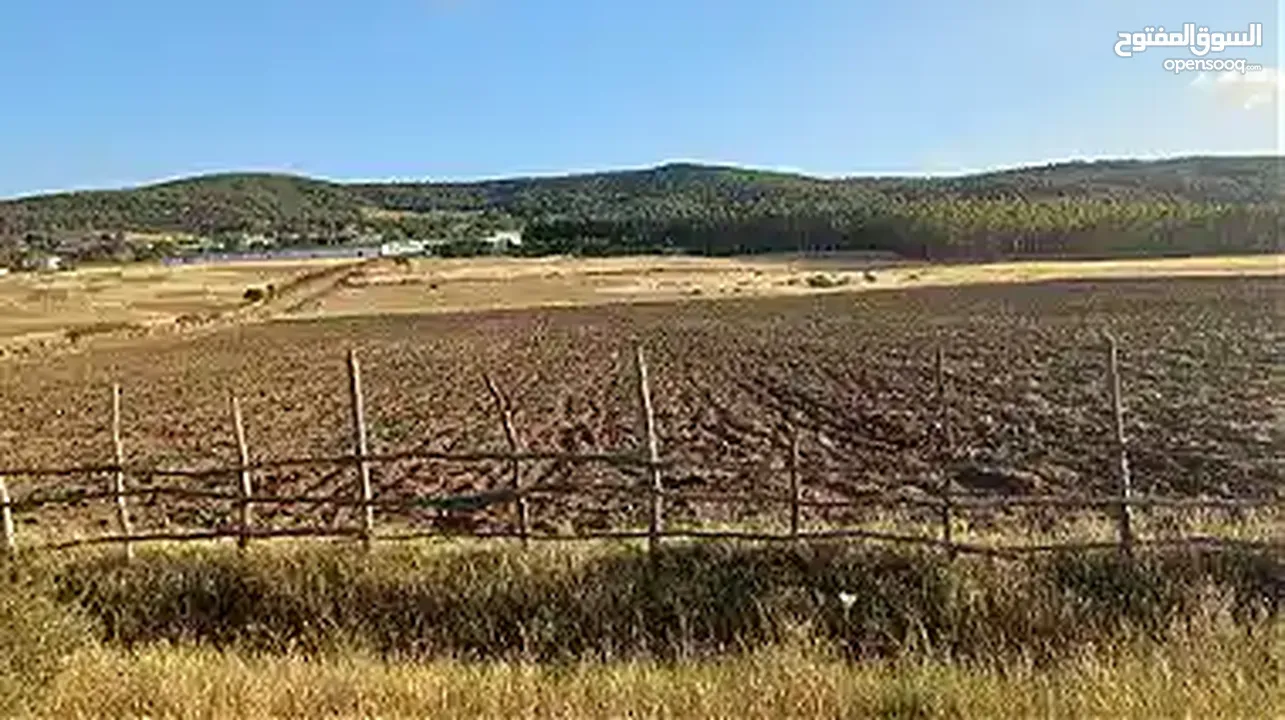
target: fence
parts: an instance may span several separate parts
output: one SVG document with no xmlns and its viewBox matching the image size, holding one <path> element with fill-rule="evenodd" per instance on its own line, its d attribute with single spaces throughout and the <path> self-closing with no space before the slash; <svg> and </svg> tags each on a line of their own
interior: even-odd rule
<svg viewBox="0 0 1285 720">
<path fill-rule="evenodd" d="M 693 491 L 665 487 L 665 473 L 670 464 L 661 455 L 647 362 L 641 346 L 634 357 L 642 447 L 614 453 L 562 453 L 523 449 L 518 437 L 509 400 L 489 377 L 484 378 L 508 443 L 506 452 L 370 452 L 360 360 L 354 349 L 347 356 L 352 452 L 336 456 L 252 461 L 239 398 L 229 396 L 231 422 L 238 453 L 237 465 L 203 470 L 154 468 L 126 465 L 121 429 L 121 387 L 113 385 L 111 430 L 114 459 L 109 465 L 0 469 L 0 504 L 5 554 L 14 555 L 20 549 L 14 514 L 94 500 L 114 502 L 117 533 L 46 543 L 28 549 L 56 550 L 88 545 L 116 544 L 129 559 L 137 542 L 233 540 L 244 550 L 252 540 L 285 537 L 334 537 L 358 539 L 367 549 L 374 542 L 458 535 L 441 531 L 376 533 L 376 513 L 422 509 L 478 511 L 498 505 L 512 505 L 515 520 L 507 531 L 471 531 L 467 536 L 521 540 L 644 539 L 653 552 L 666 537 L 790 541 L 848 538 L 932 546 L 951 554 L 970 553 L 1012 558 L 1059 549 L 1116 549 L 1128 555 L 1139 545 L 1207 543 L 1281 547 L 1281 542 L 1250 542 L 1202 536 L 1141 540 L 1135 536 L 1133 511 L 1144 508 L 1278 508 L 1276 500 L 1141 496 L 1133 492 L 1116 340 L 1106 337 L 1107 377 L 1113 425 L 1116 493 L 1096 496 L 1042 495 L 977 496 L 955 492 L 946 473 L 930 496 L 881 491 L 839 501 L 804 498 L 798 422 L 791 423 L 787 468 L 788 494 Z M 983 508 L 1053 507 L 1106 510 L 1113 516 L 1116 536 L 1114 541 L 992 546 L 956 541 L 952 529 L 962 514 Z M 391 500 L 377 498 L 370 474 L 373 466 L 407 460 L 436 460 L 466 463 L 505 462 L 509 481 L 507 488 L 471 494 Z M 537 498 L 605 492 L 647 501 L 647 530 L 608 530 L 564 533 L 531 531 L 529 500 Z M 136 532 L 131 521 L 130 500 L 155 496 L 236 503 L 238 521 L 234 528 L 169 532 Z M 788 511 L 787 532 L 666 527 L 666 505 L 679 501 L 785 507 Z M 917 507 L 933 513 L 939 531 L 934 535 L 910 535 L 859 528 L 803 528 L 803 510 L 849 509 L 873 507 Z M 357 495 L 256 495 L 253 478 L 259 472 L 306 467 L 352 467 L 357 477 Z M 522 464 L 550 460 L 576 465 L 599 464 L 642 472 L 645 483 L 596 484 L 592 489 L 571 485 L 523 485 Z M 256 528 L 255 508 L 287 505 L 320 505 L 361 510 L 359 527 Z M 106 475 L 112 479 L 107 491 L 34 493 L 24 498 L 11 498 L 6 477 L 62 478 Z M 937 348 L 934 367 L 935 397 L 933 440 L 938 453 L 952 453 L 943 349 Z M 129 488 L 129 479 L 206 479 L 227 478 L 237 481 L 226 491 L 159 485 Z"/>
</svg>

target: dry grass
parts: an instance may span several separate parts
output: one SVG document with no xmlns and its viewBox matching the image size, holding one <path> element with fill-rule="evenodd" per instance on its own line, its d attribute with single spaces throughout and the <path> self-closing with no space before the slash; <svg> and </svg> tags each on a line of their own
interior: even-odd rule
<svg viewBox="0 0 1285 720">
<path fill-rule="evenodd" d="M 1282 273 L 1282 256 L 1222 257 L 1100 261 L 1025 262 L 970 265 L 895 264 L 885 260 L 767 256 L 754 258 L 640 257 L 593 259 L 553 258 L 420 259 L 400 268 L 390 264 L 362 276 L 301 313 L 310 316 L 354 315 L 416 312 L 446 312 L 710 298 L 799 295 L 879 289 L 1039 281 L 1074 278 L 1095 279 L 1170 276 L 1274 275 Z"/>
<path fill-rule="evenodd" d="M 447 545 L 353 555 L 342 548 L 257 548 L 250 556 L 185 549 L 143 554 L 122 566 L 109 555 L 10 567 L 15 584 L 0 583 L 0 663 L 3 708 L 34 717 L 885 717 L 1276 717 L 1284 710 L 1285 625 L 1279 612 L 1280 558 L 1244 554 L 1152 556 L 1131 564 L 1109 556 L 1070 555 L 1048 564 L 1009 567 L 909 553 L 890 554 L 837 546 L 801 553 L 730 546 L 666 550 L 654 563 L 632 551 L 484 551 Z M 99 628 L 71 635 L 40 631 L 58 625 Z"/>
<path fill-rule="evenodd" d="M 157 264 L 94 267 L 61 273 L 42 274 L 20 273 L 0 277 L 0 340 L 78 329 L 171 322 L 181 316 L 219 312 L 239 305 L 246 288 L 270 284 L 284 285 L 299 277 L 348 260 L 311 260 L 168 267 Z"/>
<path fill-rule="evenodd" d="M 99 647 L 80 653 L 29 712 L 32 716 L 193 718 L 250 717 L 618 718 L 623 717 L 713 718 L 848 717 L 924 718 L 953 717 L 1137 717 L 1267 718 L 1285 712 L 1280 674 L 1285 648 L 1278 633 L 1253 641 L 1177 642 L 1161 647 L 1089 652 L 1043 670 L 1021 662 L 996 668 L 934 661 L 845 663 L 817 651 L 782 648 L 720 660 L 671 664 L 644 662 L 552 666 L 527 663 L 388 662 L 356 654 L 311 659 L 299 656 L 257 656 L 190 646 L 155 646 L 136 653 Z"/>
<path fill-rule="evenodd" d="M 48 596 L 70 602 L 100 626 L 104 638 L 128 647 L 155 642 L 191 641 L 282 652 L 361 648 L 402 657 L 571 661 L 591 659 L 688 658 L 770 647 L 791 636 L 843 648 L 854 657 L 931 656 L 996 660 L 1066 658 L 1083 649 L 1143 637 L 1159 641 L 1199 628 L 1239 630 L 1251 635 L 1280 619 L 1281 557 L 1268 553 L 1225 551 L 1147 553 L 1128 563 L 1113 554 L 1068 553 L 1027 564 L 1009 564 L 902 549 L 883 550 L 833 542 L 774 548 L 749 544 L 669 544 L 654 558 L 628 547 L 603 544 L 531 548 L 424 543 L 360 553 L 342 544 L 290 544 L 256 547 L 245 557 L 228 548 L 146 549 L 125 566 L 111 550 L 63 556 L 58 563 L 31 567 Z"/>
</svg>

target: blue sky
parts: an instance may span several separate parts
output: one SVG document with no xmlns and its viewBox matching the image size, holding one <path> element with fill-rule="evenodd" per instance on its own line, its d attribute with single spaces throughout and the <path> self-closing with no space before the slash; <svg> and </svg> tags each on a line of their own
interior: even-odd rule
<svg viewBox="0 0 1285 720">
<path fill-rule="evenodd" d="M 341 0 L 112 0 L 2 0 L 0 21 L 0 197 L 57 189 L 124 185 L 195 173 L 230 170 L 288 171 L 338 179 L 459 179 L 645 166 L 671 160 L 723 162 L 835 175 L 952 172 L 1076 157 L 1280 152 L 1281 11 L 1275 0 L 1037 0 L 988 2 L 813 0 Z M 1229 31 L 1264 23 L 1264 47 L 1224 52 L 1268 67 L 1251 82 L 1168 74 L 1160 65 L 1165 57 L 1190 57 L 1186 50 L 1154 48 L 1127 59 L 1112 53 L 1117 33 L 1158 24 L 1177 30 L 1185 21 Z"/>
</svg>

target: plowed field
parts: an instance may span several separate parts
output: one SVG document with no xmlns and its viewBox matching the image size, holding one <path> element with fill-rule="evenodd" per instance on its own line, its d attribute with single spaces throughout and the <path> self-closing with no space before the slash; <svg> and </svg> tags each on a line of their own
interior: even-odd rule
<svg viewBox="0 0 1285 720">
<path fill-rule="evenodd" d="M 488 373 L 512 399 L 519 440 L 530 450 L 611 451 L 639 444 L 631 348 L 639 340 L 650 359 L 662 454 L 677 463 L 668 484 L 719 491 L 784 490 L 788 417 L 799 417 L 808 496 L 837 499 L 869 488 L 927 486 L 935 472 L 949 470 L 960 490 L 1003 493 L 1105 491 L 1114 486 L 1111 421 L 1102 330 L 1120 338 L 1128 430 L 1138 491 L 1185 495 L 1283 497 L 1280 306 L 1285 280 L 1268 277 L 1075 282 L 918 289 L 802 297 L 276 322 L 191 338 L 159 338 L 40 361 L 14 361 L 0 366 L 0 460 L 5 466 L 110 461 L 110 384 L 124 384 L 124 441 L 130 460 L 184 467 L 231 463 L 235 457 L 227 397 L 233 390 L 242 398 L 254 458 L 344 453 L 349 447 L 345 353 L 352 346 L 361 349 L 373 450 L 504 450 L 506 442 L 482 377 Z M 380 497 L 503 486 L 508 480 L 503 464 L 461 466 L 418 461 L 375 470 Z M 142 528 L 231 522 L 228 508 L 162 502 L 136 509 Z M 255 479 L 264 492 L 324 492 L 353 487 L 353 471 L 283 471 Z M 933 352 L 939 342 L 945 347 L 949 422 L 955 455 L 949 466 L 930 440 L 934 408 Z M 603 525 L 636 515 L 627 505 L 600 512 L 580 500 L 535 508 L 537 524 Z M 530 484 L 620 479 L 614 470 L 539 463 L 524 468 Z M 332 511 L 297 508 L 262 515 L 286 523 L 332 519 Z M 676 516 L 734 519 L 704 506 L 675 508 Z M 18 496 L 38 488 L 36 481 L 14 478 Z"/>
</svg>

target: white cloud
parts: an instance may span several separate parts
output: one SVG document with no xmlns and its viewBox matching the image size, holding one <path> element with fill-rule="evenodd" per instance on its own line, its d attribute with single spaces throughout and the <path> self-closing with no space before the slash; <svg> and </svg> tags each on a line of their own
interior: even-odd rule
<svg viewBox="0 0 1285 720">
<path fill-rule="evenodd" d="M 1191 82 L 1191 86 L 1202 92 L 1208 93 L 1215 101 L 1250 111 L 1265 107 L 1271 110 L 1275 110 L 1278 98 L 1285 94 L 1285 75 L 1279 68 L 1265 67 L 1261 70 L 1243 73 L 1232 71 L 1209 73 L 1201 73 Z"/>
</svg>

